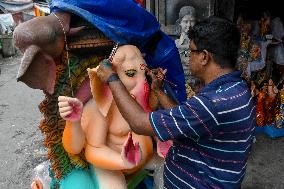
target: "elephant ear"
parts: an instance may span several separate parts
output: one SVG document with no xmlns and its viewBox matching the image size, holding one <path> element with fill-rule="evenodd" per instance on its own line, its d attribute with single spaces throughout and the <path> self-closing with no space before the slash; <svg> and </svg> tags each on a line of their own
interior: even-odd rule
<svg viewBox="0 0 284 189">
<path fill-rule="evenodd" d="M 21 81 L 23 82 L 28 86 L 35 89 L 40 89 L 45 91 L 50 94 L 53 94 L 54 90 L 56 75 L 56 65 L 53 58 L 49 55 L 43 52 L 40 47 L 39 47 L 35 45 L 31 45 L 26 49 L 22 59 L 21 64 L 19 68 L 17 77 L 17 81 Z"/>
<path fill-rule="evenodd" d="M 92 95 L 96 103 L 96 105 L 98 108 L 102 113 L 105 117 L 109 109 L 113 99 L 113 97 L 109 88 L 108 85 L 105 84 L 101 82 L 97 75 L 97 69 L 98 67 L 91 69 L 87 69 L 90 80 L 90 86 Z"/>
</svg>

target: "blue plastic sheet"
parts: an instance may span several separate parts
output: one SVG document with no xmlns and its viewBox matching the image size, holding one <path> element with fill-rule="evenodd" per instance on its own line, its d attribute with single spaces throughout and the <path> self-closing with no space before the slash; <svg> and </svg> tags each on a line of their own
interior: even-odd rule
<svg viewBox="0 0 284 189">
<path fill-rule="evenodd" d="M 82 1 L 74 0 L 53 0 L 51 4 L 51 12 L 57 11 L 58 8 L 72 13 L 77 15 L 85 19 L 94 25 L 101 30 L 104 34 L 120 44 L 133 44 L 141 46 L 156 32 L 159 30 L 159 24 L 154 16 L 145 10 L 132 0 L 86 0 Z"/>
<path fill-rule="evenodd" d="M 284 136 L 284 128 L 277 128 L 273 125 L 269 125 L 265 126 L 260 126 L 256 127 L 256 133 L 261 133 L 265 134 L 271 138 L 276 138 Z"/>
<path fill-rule="evenodd" d="M 178 51 L 173 40 L 160 30 L 160 25 L 154 16 L 143 8 L 133 0 L 86 0 L 82 1 L 72 0 L 53 0 L 50 7 L 52 12 L 63 11 L 69 12 L 79 16 L 91 23 L 103 32 L 103 33 L 114 41 L 120 44 L 131 44 L 137 46 L 141 51 L 141 52 L 146 54 L 145 60 L 147 64 L 153 68 L 161 67 L 168 70 L 165 78 L 172 83 L 171 88 L 174 93 L 176 98 L 181 102 L 185 100 L 186 98 L 184 75 Z M 150 42 L 153 38 L 153 36 L 159 36 L 158 43 L 152 46 Z M 154 51 L 150 51 L 149 47 L 151 48 L 155 46 Z"/>
</svg>

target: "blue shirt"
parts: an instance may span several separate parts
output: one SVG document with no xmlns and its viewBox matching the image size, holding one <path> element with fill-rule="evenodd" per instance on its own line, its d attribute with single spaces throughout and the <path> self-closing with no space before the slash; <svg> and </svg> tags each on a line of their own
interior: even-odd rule
<svg viewBox="0 0 284 189">
<path fill-rule="evenodd" d="M 157 135 L 162 141 L 173 140 L 173 145 L 170 149 L 165 161 L 164 170 L 164 187 L 169 189 L 180 188 L 192 188 L 203 189 L 212 188 L 239 189 L 245 174 L 247 159 L 251 148 L 255 126 L 255 105 L 246 82 L 240 79 L 240 72 L 233 72 L 222 76 L 205 86 L 200 93 L 178 106 L 172 109 L 162 110 L 150 113 L 150 122 Z"/>
</svg>

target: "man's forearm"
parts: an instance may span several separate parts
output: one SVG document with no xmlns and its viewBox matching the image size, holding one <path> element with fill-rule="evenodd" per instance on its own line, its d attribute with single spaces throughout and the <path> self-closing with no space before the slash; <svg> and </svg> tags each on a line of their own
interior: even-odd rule
<svg viewBox="0 0 284 189">
<path fill-rule="evenodd" d="M 152 89 L 150 92 L 150 93 L 148 102 L 151 110 L 153 111 L 157 110 L 159 106 L 159 102 L 158 98 L 156 94 Z"/>
<path fill-rule="evenodd" d="M 172 98 L 171 98 L 161 90 L 156 90 L 154 91 L 157 97 L 159 102 L 162 107 L 162 108 L 167 109 L 173 108 L 178 105 L 177 104 Z"/>
<path fill-rule="evenodd" d="M 118 108 L 120 112 L 124 118 L 128 123 L 133 131 L 137 134 L 144 135 L 154 136 L 154 132 L 150 125 L 149 117 L 148 113 L 144 111 L 140 105 L 133 99 L 125 87 L 120 80 L 112 82 L 111 83 L 110 81 L 109 86 L 111 90 L 115 101 Z"/>
</svg>

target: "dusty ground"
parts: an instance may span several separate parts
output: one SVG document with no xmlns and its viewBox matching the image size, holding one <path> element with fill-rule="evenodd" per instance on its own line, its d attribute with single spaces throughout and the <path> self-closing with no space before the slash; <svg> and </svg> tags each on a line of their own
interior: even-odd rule
<svg viewBox="0 0 284 189">
<path fill-rule="evenodd" d="M 31 89 L 22 83 L 16 83 L 16 77 L 17 71 L 21 56 L 10 58 L 0 59 L 0 150 L 0 189 L 28 189 L 30 185 L 30 181 L 32 177 L 32 169 L 37 165 L 45 160 L 45 150 L 43 146 L 43 138 L 38 127 L 41 115 L 38 109 L 38 105 L 43 99 L 43 95 L 41 91 Z M 248 171 L 243 185 L 243 189 L 284 189 L 284 137 L 276 139 L 271 139 L 263 135 L 257 135 L 257 140 L 253 147 L 252 154 L 248 163 Z"/>
<path fill-rule="evenodd" d="M 17 57 L 0 59 L 0 68 L 1 72 L 0 77 L 0 153 L 0 189 L 24 189 L 29 188 L 33 168 L 45 159 L 45 150 L 43 147 L 43 138 L 39 129 L 38 125 L 41 115 L 37 106 L 42 100 L 43 96 L 41 91 L 31 89 L 22 83 L 17 83 L 16 80 L 17 69 L 20 58 L 18 55 Z"/>
<path fill-rule="evenodd" d="M 249 160 L 247 172 L 246 177 L 243 183 L 243 189 L 284 189 L 284 155 L 284 137 L 279 138 L 275 139 L 271 139 L 259 133 L 256 137 L 257 141 L 253 146 L 252 153 Z"/>
</svg>

